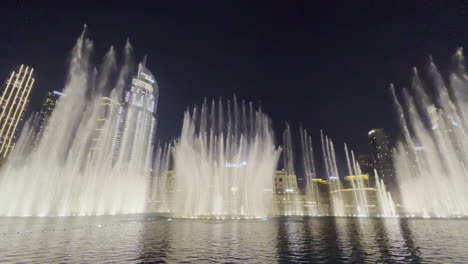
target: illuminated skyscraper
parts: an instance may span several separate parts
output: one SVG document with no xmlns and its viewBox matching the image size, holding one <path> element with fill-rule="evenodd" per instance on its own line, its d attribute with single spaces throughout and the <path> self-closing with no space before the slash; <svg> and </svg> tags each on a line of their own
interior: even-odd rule
<svg viewBox="0 0 468 264">
<path fill-rule="evenodd" d="M 35 80 L 33 77 L 33 68 L 23 65 L 21 65 L 18 69 L 13 71 L 8 78 L 0 100 L 0 158 L 7 158 L 14 148 L 18 130 L 22 123 L 29 99 L 31 90 L 34 84 Z"/>
<path fill-rule="evenodd" d="M 116 129 L 119 133 L 115 136 L 113 145 L 113 151 L 119 149 L 119 155 L 116 155 L 119 164 L 128 164 L 129 167 L 135 168 L 143 172 L 150 170 L 152 163 L 152 153 L 154 142 L 154 137 L 157 120 L 156 115 L 157 103 L 159 96 L 159 89 L 154 76 L 146 67 L 146 58 L 139 64 L 137 74 L 133 77 L 130 89 L 125 92 L 123 103 L 119 113 L 120 118 L 117 126 L 122 128 Z"/>
<path fill-rule="evenodd" d="M 369 175 L 369 180 L 372 184 L 376 183 L 374 181 L 374 176 L 373 165 L 372 156 L 368 154 L 359 154 L 357 160 L 358 163 L 361 170 L 362 174 L 366 174 Z"/>
<path fill-rule="evenodd" d="M 394 191 L 396 186 L 396 182 L 394 169 L 393 164 L 393 157 L 392 150 L 390 146 L 390 140 L 387 134 L 384 129 L 379 128 L 373 129 L 368 133 L 369 139 L 369 143 L 371 148 L 372 154 L 372 165 L 379 175 L 380 178 L 384 180 L 384 182 L 390 190 Z"/>
<path fill-rule="evenodd" d="M 113 121 L 114 121 L 113 117 L 117 114 L 121 107 L 120 103 L 108 97 L 102 97 L 100 106 L 96 121 L 95 128 L 91 136 L 91 140 L 90 153 L 92 159 L 94 154 L 95 155 L 99 153 L 107 153 L 108 148 L 112 149 L 112 141 L 109 141 L 105 138 L 109 135 L 114 136 L 114 133 L 118 135 L 120 131 L 116 130 L 121 128 L 114 126 Z M 112 166 L 112 160 L 115 159 L 116 151 L 111 152 L 110 163 L 109 165 Z"/>
<path fill-rule="evenodd" d="M 35 135 L 34 146 L 32 147 L 36 148 L 44 131 L 50 117 L 52 113 L 55 108 L 57 101 L 61 96 L 64 96 L 64 94 L 58 91 L 51 91 L 53 92 L 48 92 L 44 101 L 38 113 L 35 113 L 35 124 L 34 122 L 35 130 Z"/>
</svg>

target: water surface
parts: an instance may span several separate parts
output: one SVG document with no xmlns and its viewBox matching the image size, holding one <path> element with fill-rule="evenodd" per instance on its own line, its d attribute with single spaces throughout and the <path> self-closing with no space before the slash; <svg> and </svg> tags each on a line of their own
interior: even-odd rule
<svg viewBox="0 0 468 264">
<path fill-rule="evenodd" d="M 162 263 L 468 263 L 467 236 L 468 220 L 442 219 L 433 220 L 421 219 L 383 219 L 287 217 L 259 220 L 190 220 L 174 219 L 148 214 L 140 215 L 86 217 L 28 218 L 0 218 L 0 259 L 2 263 L 139 263 L 143 262 Z"/>
</svg>

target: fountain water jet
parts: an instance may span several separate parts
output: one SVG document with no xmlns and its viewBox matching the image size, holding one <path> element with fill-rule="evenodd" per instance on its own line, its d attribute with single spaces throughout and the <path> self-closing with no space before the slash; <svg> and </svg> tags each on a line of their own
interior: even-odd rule
<svg viewBox="0 0 468 264">
<path fill-rule="evenodd" d="M 323 158 L 326 174 L 330 183 L 330 195 L 332 210 L 332 215 L 337 216 L 345 216 L 345 211 L 344 202 L 341 190 L 342 190 L 342 185 L 339 178 L 339 174 L 336 161 L 335 152 L 334 146 L 332 141 L 321 131 L 321 138 Z"/>
<path fill-rule="evenodd" d="M 276 149 L 270 119 L 259 110 L 255 110 L 251 103 L 247 106 L 244 102 L 240 103 L 235 99 L 226 103 L 220 99 L 218 103 L 213 102 L 209 104 L 205 102 L 201 107 L 185 112 L 181 136 L 174 146 L 174 157 L 175 179 L 173 196 L 174 204 L 171 210 L 174 215 L 180 217 L 198 218 L 202 217 L 219 218 L 255 218 L 273 215 L 275 211 L 272 204 L 273 196 L 273 177 L 280 151 Z"/>
<path fill-rule="evenodd" d="M 303 201 L 298 185 L 297 179 L 297 175 L 295 170 L 293 144 L 290 126 L 287 123 L 285 130 L 283 134 L 283 149 L 282 153 L 284 170 L 285 174 L 283 180 L 287 181 L 283 181 L 282 186 L 283 186 L 282 190 L 284 193 L 280 196 L 283 199 L 279 199 L 280 208 L 279 209 L 281 215 L 303 215 L 304 213 Z"/>
<path fill-rule="evenodd" d="M 416 69 L 414 70 L 411 93 L 406 90 L 403 91 L 403 102 L 397 97 L 393 85 L 391 90 L 401 127 L 403 138 L 398 144 L 394 156 L 401 195 L 402 205 L 407 214 L 428 217 L 440 217 L 463 216 L 468 215 L 468 195 L 466 191 L 468 187 L 468 143 L 467 139 L 468 131 L 468 79 L 461 47 L 454 56 L 454 68 L 446 82 L 431 59 L 428 72 L 433 89 L 430 93 L 428 87 L 424 86 Z"/>
<path fill-rule="evenodd" d="M 346 155 L 349 177 L 349 181 L 351 184 L 354 201 L 355 210 L 354 214 L 361 217 L 369 217 L 369 204 L 367 195 L 366 190 L 366 185 L 359 165 L 355 159 L 354 153 L 351 149 L 351 160 L 346 143 L 344 147 Z"/>
<path fill-rule="evenodd" d="M 170 205 L 169 205 L 172 186 L 173 176 L 172 178 L 173 171 L 170 170 L 171 160 L 171 151 L 173 146 L 167 143 L 164 147 L 158 146 L 155 157 L 153 170 L 153 174 L 151 186 L 152 193 L 151 194 L 151 202 L 153 203 L 150 209 L 155 211 L 159 213 L 170 213 Z"/>
<path fill-rule="evenodd" d="M 315 164 L 312 144 L 312 140 L 305 129 L 300 128 L 301 148 L 302 158 L 302 162 L 306 183 L 305 197 L 306 203 L 309 207 L 306 214 L 315 216 L 326 215 L 325 211 L 323 207 L 317 183 L 316 181 L 317 177 Z"/>
<path fill-rule="evenodd" d="M 43 133 L 39 134 L 39 142 L 37 150 L 31 150 L 31 139 L 34 135 L 31 129 L 24 129 L 18 142 L 18 147 L 0 174 L 0 216 L 52 216 L 117 214 L 140 213 L 145 211 L 149 184 L 150 170 L 144 159 L 126 159 L 120 156 L 114 145 L 119 136 L 137 138 L 153 129 L 146 127 L 146 123 L 135 129 L 118 133 L 118 125 L 122 115 L 122 93 L 129 80 L 131 72 L 130 60 L 132 49 L 130 43 L 126 43 L 124 63 L 115 82 L 112 77 L 117 68 L 114 49 L 112 47 L 106 55 L 100 71 L 95 70 L 91 62 L 92 42 L 86 38 L 84 30 L 72 51 L 67 81 L 62 93 L 66 95 L 59 99 Z M 119 147 L 122 153 L 138 153 L 152 147 L 151 140 L 144 140 L 133 145 Z"/>
</svg>

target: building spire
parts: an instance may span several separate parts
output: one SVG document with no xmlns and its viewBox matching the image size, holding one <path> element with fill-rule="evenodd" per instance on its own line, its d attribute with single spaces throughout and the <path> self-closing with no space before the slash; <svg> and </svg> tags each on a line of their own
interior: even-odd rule
<svg viewBox="0 0 468 264">
<path fill-rule="evenodd" d="M 143 66 L 146 67 L 147 55 L 144 55 L 142 63 Z"/>
</svg>

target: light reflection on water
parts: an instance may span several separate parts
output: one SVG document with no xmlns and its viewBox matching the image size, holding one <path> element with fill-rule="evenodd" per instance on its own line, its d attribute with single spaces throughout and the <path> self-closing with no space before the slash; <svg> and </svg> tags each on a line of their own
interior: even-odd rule
<svg viewBox="0 0 468 264">
<path fill-rule="evenodd" d="M 42 218 L 0 218 L 0 262 L 5 263 L 27 262 L 36 263 L 138 263 L 142 262 L 165 263 L 334 263 L 468 263 L 468 253 L 465 249 L 468 226 L 468 220 L 383 219 L 286 217 L 266 220 L 198 220 L 169 219 L 153 215 L 128 215 L 118 216 Z"/>
</svg>

